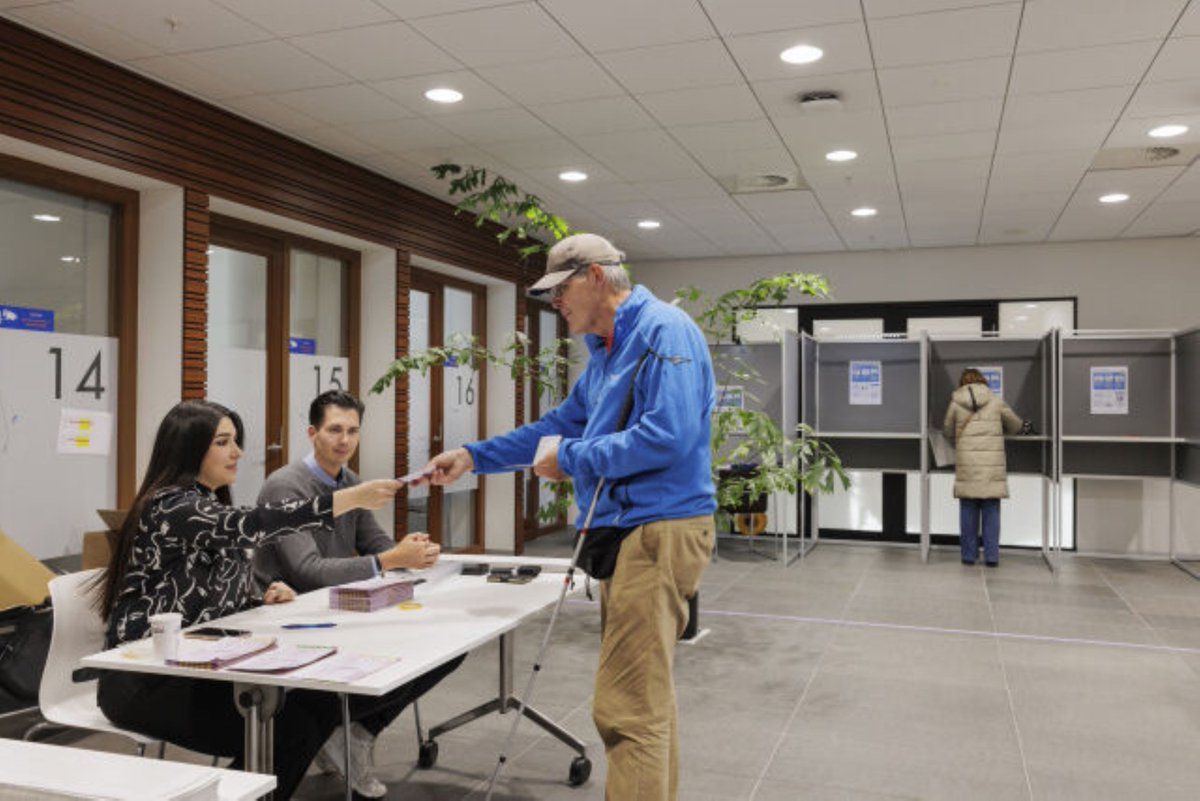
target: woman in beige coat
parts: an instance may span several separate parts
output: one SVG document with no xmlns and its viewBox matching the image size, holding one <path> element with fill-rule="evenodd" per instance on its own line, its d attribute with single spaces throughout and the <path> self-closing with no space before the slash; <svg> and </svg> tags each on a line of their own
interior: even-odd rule
<svg viewBox="0 0 1200 801">
<path fill-rule="evenodd" d="M 974 565 L 977 553 L 977 536 L 982 528 L 985 563 L 989 567 L 999 566 L 1000 499 L 1008 496 L 1004 433 L 1018 433 L 1022 428 L 1022 421 L 1005 402 L 991 392 L 983 375 L 973 367 L 964 370 L 945 415 L 943 433 L 956 444 L 956 475 L 954 494 L 960 501 L 961 557 L 963 564 Z"/>
</svg>

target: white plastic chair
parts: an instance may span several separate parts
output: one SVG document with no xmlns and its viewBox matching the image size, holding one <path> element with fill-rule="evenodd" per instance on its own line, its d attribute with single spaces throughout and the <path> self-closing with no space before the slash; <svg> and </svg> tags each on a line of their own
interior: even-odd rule
<svg viewBox="0 0 1200 801">
<path fill-rule="evenodd" d="M 39 688 L 39 705 L 42 716 L 49 723 L 36 725 L 24 734 L 27 740 L 44 727 L 57 726 L 120 734 L 136 742 L 139 755 L 144 755 L 147 745 L 158 745 L 162 757 L 163 742 L 116 726 L 102 712 L 97 703 L 97 679 L 80 682 L 73 681 L 73 672 L 80 667 L 81 658 L 104 650 L 105 624 L 91 607 L 85 591 L 101 568 L 58 576 L 49 582 L 53 611 L 53 628 L 47 660 Z"/>
</svg>

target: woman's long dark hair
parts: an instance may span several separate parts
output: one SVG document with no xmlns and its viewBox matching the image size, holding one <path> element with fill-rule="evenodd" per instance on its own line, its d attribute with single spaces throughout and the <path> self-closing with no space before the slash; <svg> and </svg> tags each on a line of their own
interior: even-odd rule
<svg viewBox="0 0 1200 801">
<path fill-rule="evenodd" d="M 159 426 L 145 476 L 119 532 L 107 568 L 98 577 L 93 587 L 95 608 L 104 620 L 108 620 L 115 602 L 122 589 L 140 519 L 149 500 L 162 489 L 170 487 L 190 488 L 196 484 L 205 457 L 212 443 L 222 418 L 229 417 L 235 428 L 237 445 L 241 447 L 244 440 L 244 429 L 240 417 L 234 412 L 220 404 L 205 400 L 181 401 L 169 411 Z M 215 489 L 218 500 L 227 505 L 232 504 L 228 486 Z"/>
</svg>

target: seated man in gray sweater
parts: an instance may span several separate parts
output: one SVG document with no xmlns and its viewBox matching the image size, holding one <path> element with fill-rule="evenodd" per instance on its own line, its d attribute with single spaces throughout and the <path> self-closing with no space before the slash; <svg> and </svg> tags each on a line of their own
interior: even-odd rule
<svg viewBox="0 0 1200 801">
<path fill-rule="evenodd" d="M 441 548 L 424 533 L 410 533 L 397 544 L 367 510 L 354 510 L 335 519 L 333 533 L 314 536 L 306 531 L 282 536 L 259 548 L 255 555 L 255 574 L 262 588 L 280 579 L 300 592 L 370 578 L 393 568 L 427 568 L 436 562 Z M 313 452 L 269 475 L 259 495 L 258 503 L 310 497 L 361 483 L 359 477 L 347 466 L 359 445 L 363 403 L 348 392 L 333 390 L 321 394 L 310 404 L 308 433 Z M 368 714 L 356 716 L 351 728 L 351 758 L 352 786 L 362 797 L 375 798 L 385 796 L 388 788 L 371 773 L 371 756 L 376 736 L 399 715 L 401 710 L 462 663 L 460 657 L 391 692 Z M 326 772 L 340 772 L 343 763 L 344 734 L 339 726 L 314 762 Z"/>
</svg>

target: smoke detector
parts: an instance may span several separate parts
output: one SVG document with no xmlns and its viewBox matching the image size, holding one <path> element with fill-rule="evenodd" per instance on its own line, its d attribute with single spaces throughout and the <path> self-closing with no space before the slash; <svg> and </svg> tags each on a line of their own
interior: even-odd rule
<svg viewBox="0 0 1200 801">
<path fill-rule="evenodd" d="M 825 111 L 840 110 L 842 106 L 841 98 L 839 92 L 828 90 L 803 92 L 796 98 L 804 111 Z"/>
<path fill-rule="evenodd" d="M 756 173 L 741 174 L 734 177 L 731 193 L 738 194 L 781 191 L 792 190 L 802 188 L 800 183 L 798 174 L 794 172 L 764 172 Z"/>
</svg>

